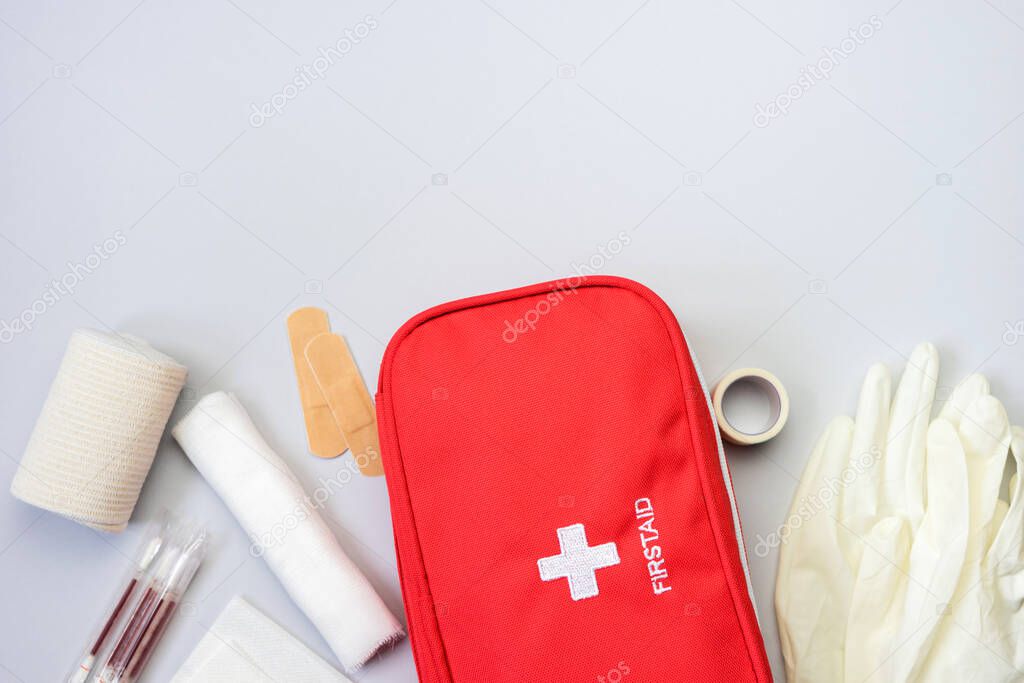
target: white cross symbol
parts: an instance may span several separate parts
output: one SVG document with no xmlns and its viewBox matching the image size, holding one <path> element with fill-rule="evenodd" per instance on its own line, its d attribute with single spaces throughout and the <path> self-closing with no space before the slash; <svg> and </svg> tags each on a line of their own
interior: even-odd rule
<svg viewBox="0 0 1024 683">
<path fill-rule="evenodd" d="M 539 559 L 538 564 L 541 580 L 546 581 L 568 578 L 571 598 L 576 601 L 599 595 L 596 570 L 617 565 L 620 561 L 615 543 L 611 542 L 589 548 L 583 523 L 556 529 L 562 554 Z"/>
</svg>

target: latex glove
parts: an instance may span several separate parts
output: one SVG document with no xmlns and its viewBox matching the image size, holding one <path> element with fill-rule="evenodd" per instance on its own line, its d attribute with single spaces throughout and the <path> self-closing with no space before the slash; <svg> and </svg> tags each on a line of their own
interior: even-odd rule
<svg viewBox="0 0 1024 683">
<path fill-rule="evenodd" d="M 925 474 L 930 417 L 938 373 L 938 356 L 933 346 L 924 343 L 914 350 L 895 396 L 890 402 L 891 380 L 885 365 L 875 365 L 868 371 L 859 399 L 856 423 L 845 417 L 833 419 L 809 460 L 790 511 L 791 537 L 781 548 L 776 594 L 776 610 L 789 681 L 861 681 L 894 668 L 906 668 L 920 649 L 928 649 L 937 621 L 920 629 L 898 659 L 892 660 L 893 644 L 908 606 L 914 611 L 927 610 L 929 604 L 950 601 L 962 562 L 966 533 L 944 536 L 943 530 L 960 520 L 966 532 L 966 508 L 959 511 L 938 505 L 926 507 L 926 500 L 967 500 L 964 456 L 953 447 L 941 448 L 949 430 L 939 427 L 931 436 L 936 445 L 927 480 Z M 954 396 L 967 401 L 978 382 L 964 382 Z M 934 572 L 937 557 L 950 557 L 942 571 Z"/>
<path fill-rule="evenodd" d="M 961 439 L 973 449 L 971 475 L 971 542 L 957 594 L 941 624 L 931 656 L 923 665 L 920 680 L 930 682 L 963 682 L 994 683 L 1024 680 L 1024 608 L 1024 477 L 1018 476 L 1024 469 L 1024 428 L 1007 429 L 1004 412 L 998 402 L 989 402 L 966 415 L 960 426 Z M 1010 482 L 1008 504 L 996 498 L 1007 456 L 1006 442 L 1018 474 Z"/>
<path fill-rule="evenodd" d="M 787 519 L 791 536 L 781 546 L 775 601 L 781 644 L 786 665 L 787 679 L 792 683 L 842 680 L 845 624 L 839 617 L 848 613 L 854 573 L 846 559 L 833 515 L 838 508 L 834 497 L 823 500 L 822 491 L 830 491 L 828 482 L 838 480 L 849 461 L 854 425 L 849 417 L 838 417 L 829 424 L 807 463 Z"/>
<path fill-rule="evenodd" d="M 776 611 L 789 681 L 841 681 L 846 674 L 847 622 L 866 540 L 875 550 L 862 576 L 861 597 L 881 596 L 879 580 L 892 592 L 898 588 L 877 560 L 888 562 L 893 554 L 908 555 L 912 525 L 891 512 L 905 509 L 908 499 L 913 499 L 917 518 L 923 517 L 923 479 L 925 439 L 938 371 L 937 352 L 929 343 L 915 349 L 893 401 L 891 397 L 891 379 L 886 366 L 878 364 L 869 369 L 860 393 L 856 423 L 846 416 L 833 419 L 808 460 L 787 519 L 791 536 L 781 547 L 776 592 Z M 867 648 L 885 646 L 873 641 L 864 643 Z M 857 609 L 875 611 L 866 601 Z"/>
<path fill-rule="evenodd" d="M 984 481 L 973 498 L 996 501 L 1003 469 L 1001 464 L 993 477 L 992 446 L 973 436 L 978 430 L 1005 430 L 1005 413 L 989 393 L 988 381 L 980 375 L 971 375 L 956 387 L 939 416 L 928 428 L 926 446 L 925 511 L 907 554 L 900 545 L 887 555 L 883 544 L 879 571 L 887 581 L 888 593 L 878 592 L 868 598 L 887 605 L 887 612 L 856 614 L 856 606 L 851 608 L 851 619 L 876 640 L 877 648 L 867 651 L 851 629 L 847 642 L 847 680 L 882 682 L 916 680 L 934 645 L 944 612 L 953 601 L 972 547 L 970 500 L 972 482 Z M 991 520 L 991 506 L 982 518 Z M 965 432 L 957 432 L 960 425 L 966 425 Z M 1004 418 L 1001 428 L 998 419 L 1000 412 Z M 907 519 L 913 518 L 908 508 Z"/>
<path fill-rule="evenodd" d="M 884 444 L 871 446 L 882 451 L 878 465 L 853 482 L 843 494 L 844 512 L 859 511 L 859 516 L 838 521 L 864 542 L 855 546 L 863 549 L 856 572 L 847 623 L 843 680 L 865 682 L 909 681 L 916 663 L 930 650 L 944 606 L 953 598 L 964 560 L 968 535 L 967 461 L 954 426 L 941 418 L 929 425 L 939 366 L 937 351 L 929 344 L 921 344 L 913 351 L 892 403 Z M 946 405 L 968 406 L 988 391 L 988 383 L 978 375 L 960 383 Z M 877 438 L 882 426 L 863 420 L 858 410 L 858 427 Z M 883 371 L 873 367 L 864 386 L 870 388 L 872 374 Z M 866 401 L 862 393 L 862 405 L 871 405 L 870 394 Z M 865 536 L 857 527 L 870 529 Z"/>
</svg>

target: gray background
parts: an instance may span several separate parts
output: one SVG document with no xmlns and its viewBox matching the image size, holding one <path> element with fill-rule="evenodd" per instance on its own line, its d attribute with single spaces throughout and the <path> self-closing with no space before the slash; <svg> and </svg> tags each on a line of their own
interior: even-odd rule
<svg viewBox="0 0 1024 683">
<path fill-rule="evenodd" d="M 623 230 L 631 243 L 600 270 L 639 279 L 663 296 L 678 316 L 711 381 L 735 366 L 771 368 L 786 382 L 794 402 L 790 425 L 770 446 L 728 451 L 749 548 L 781 523 L 812 442 L 830 416 L 852 411 L 863 370 L 879 358 L 898 370 L 915 343 L 928 338 L 941 348 L 944 385 L 980 369 L 1018 419 L 1024 398 L 1010 382 L 1024 371 L 1024 228 L 1020 176 L 1024 150 L 1024 8 L 1008 0 L 710 3 L 481 0 L 275 3 L 250 0 L 83 2 L 2 2 L 0 8 L 0 317 L 9 323 L 117 230 L 127 242 L 0 349 L 0 482 L 9 483 L 71 331 L 81 325 L 136 333 L 190 366 L 190 380 L 172 422 L 203 392 L 236 391 L 268 438 L 311 489 L 347 464 L 308 456 L 285 329 L 286 313 L 301 305 L 324 306 L 373 387 L 386 339 L 411 315 L 441 301 L 569 275 Z M 262 560 L 251 558 L 244 534 L 174 443 L 165 438 L 128 532 L 105 536 L 0 495 L 0 681 L 53 681 L 71 665 L 126 569 L 143 523 L 165 507 L 206 520 L 216 543 L 149 670 L 149 680 L 167 680 L 231 597 L 241 593 L 332 662 L 327 646 L 284 593 Z M 341 542 L 397 612 L 400 600 L 384 480 L 357 478 L 329 501 L 329 516 Z M 369 14 L 377 28 L 259 127 L 249 115 Z M 783 677 L 772 603 L 776 553 L 750 562 L 766 643 L 776 675 Z M 802 72 L 874 15 L 881 26 L 822 79 L 800 86 Z M 353 678 L 368 682 L 415 680 L 407 642 Z M 785 114 L 755 126 L 755 111 L 795 84 L 802 91 Z"/>
</svg>

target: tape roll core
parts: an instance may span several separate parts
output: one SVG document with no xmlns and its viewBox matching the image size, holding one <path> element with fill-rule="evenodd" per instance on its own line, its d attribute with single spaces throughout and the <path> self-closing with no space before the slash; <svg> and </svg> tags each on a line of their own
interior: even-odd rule
<svg viewBox="0 0 1024 683">
<path fill-rule="evenodd" d="M 775 437 L 784 427 L 789 415 L 789 399 L 785 388 L 776 376 L 765 370 L 758 368 L 741 368 L 728 373 L 715 387 L 712 393 L 713 406 L 722 438 L 731 443 L 739 445 L 752 445 L 765 442 Z M 770 424 L 762 431 L 755 433 L 747 433 L 736 428 L 728 421 L 723 408 L 723 399 L 728 390 L 739 381 L 751 381 L 767 391 L 772 401 L 772 416 Z"/>
</svg>

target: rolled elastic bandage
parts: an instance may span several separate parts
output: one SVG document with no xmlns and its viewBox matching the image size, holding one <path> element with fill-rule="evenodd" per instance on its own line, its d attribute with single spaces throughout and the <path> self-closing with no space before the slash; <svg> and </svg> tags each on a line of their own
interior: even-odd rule
<svg viewBox="0 0 1024 683">
<path fill-rule="evenodd" d="M 96 529 L 117 532 L 125 529 L 148 473 L 168 419 L 188 373 L 185 367 L 135 337 L 82 329 L 73 333 L 10 488 L 13 495 L 25 502 L 59 514 Z"/>
<path fill-rule="evenodd" d="M 171 431 L 195 466 L 224 501 L 262 553 L 290 596 L 317 628 L 347 671 L 357 670 L 379 650 L 403 637 L 401 626 L 361 572 L 347 556 L 285 462 L 267 444 L 235 396 L 218 391 L 203 398 Z"/>
</svg>

